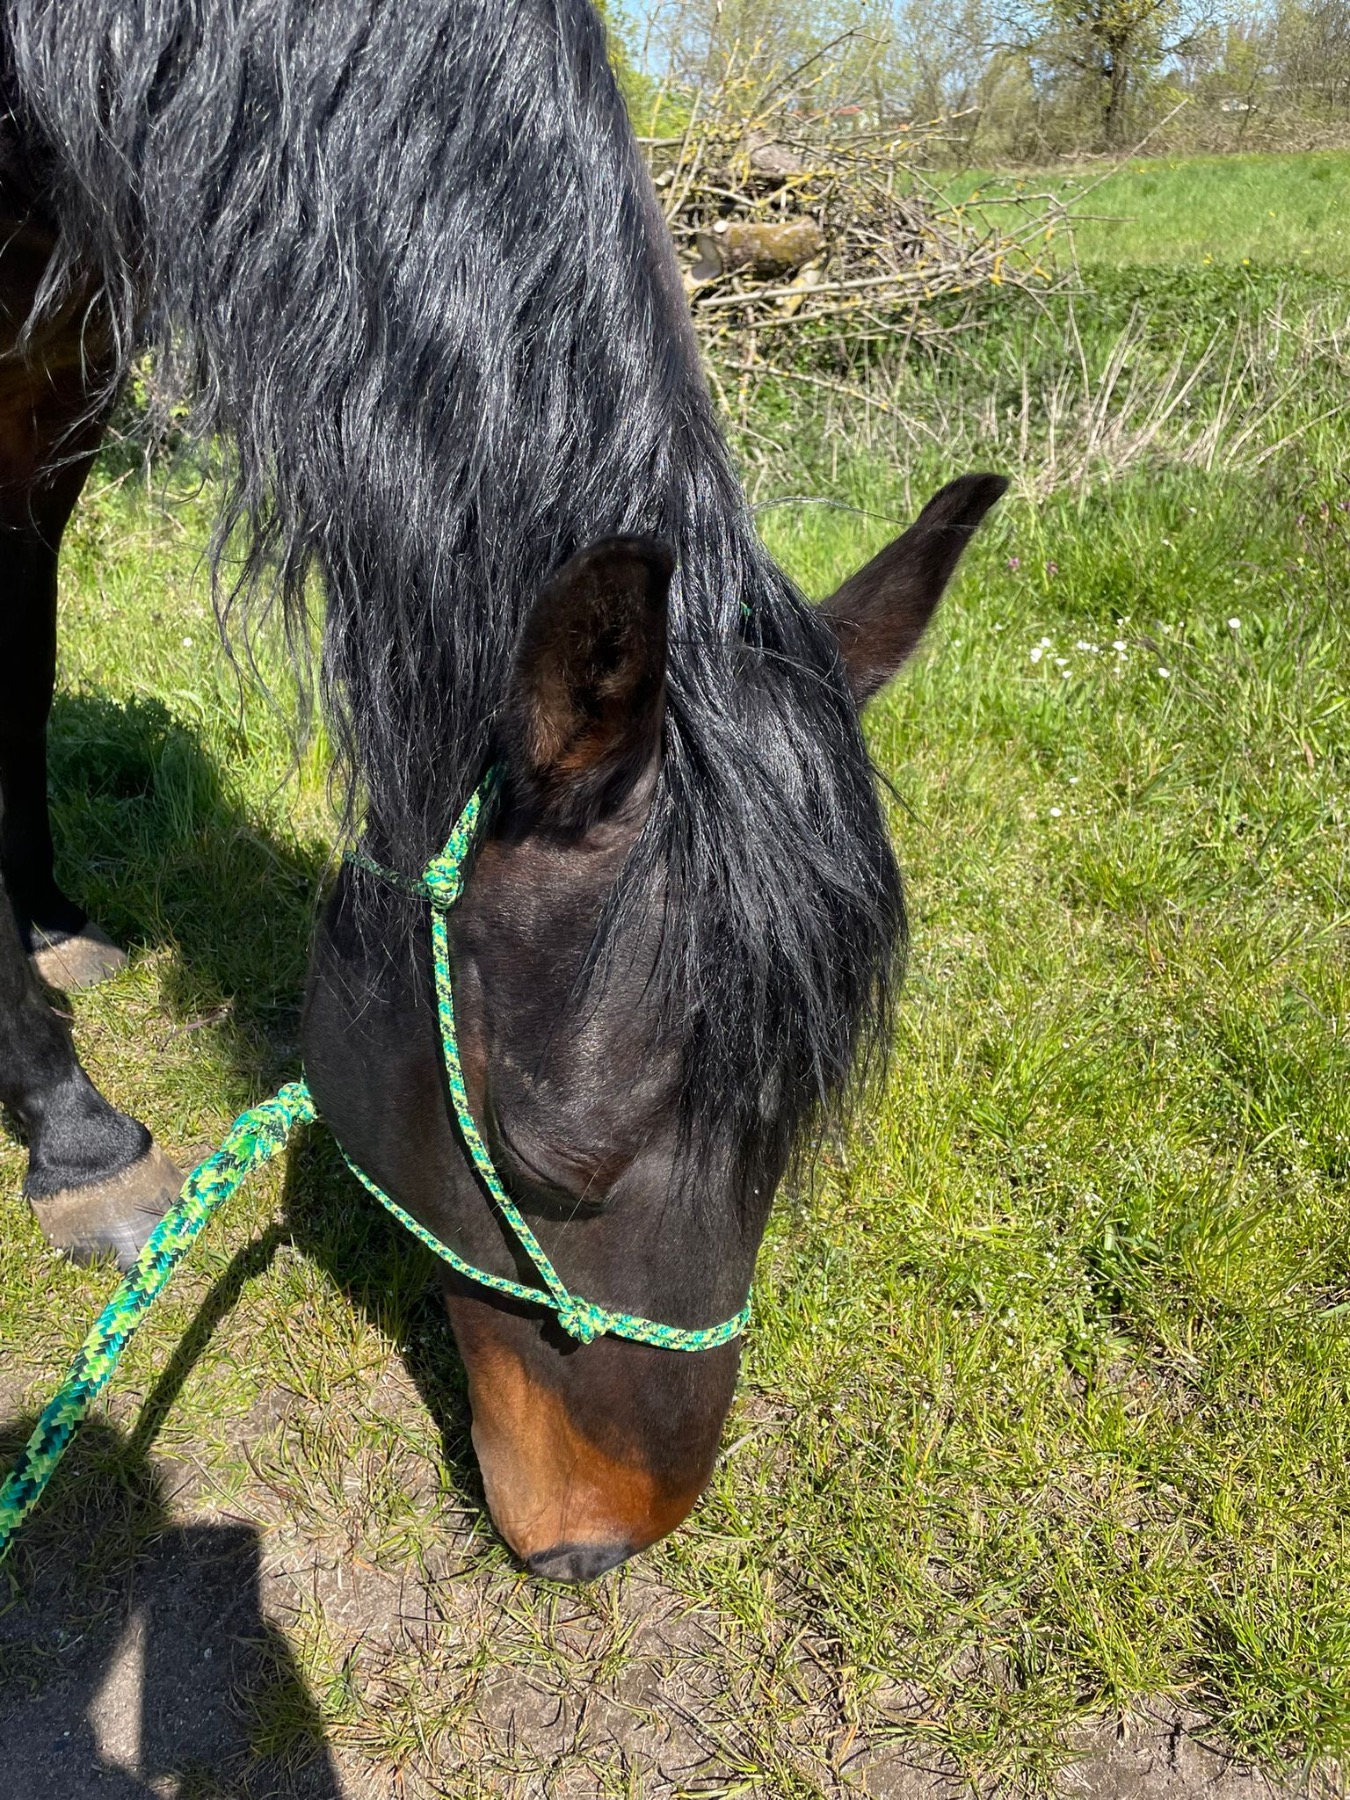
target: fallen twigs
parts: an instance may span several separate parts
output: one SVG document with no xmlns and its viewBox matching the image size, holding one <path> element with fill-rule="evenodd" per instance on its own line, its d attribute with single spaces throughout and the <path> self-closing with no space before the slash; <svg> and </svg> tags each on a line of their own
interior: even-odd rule
<svg viewBox="0 0 1350 1800">
<path fill-rule="evenodd" d="M 642 140 L 680 257 L 695 324 L 709 343 L 734 335 L 741 360 L 755 363 L 757 333 L 823 327 L 825 337 L 847 342 L 935 328 L 928 314 L 935 301 L 990 285 L 1044 288 L 1053 275 L 1040 259 L 1067 215 L 1051 193 L 958 202 L 945 195 L 924 166 L 946 121 L 876 127 L 856 106 L 804 108 L 801 99 L 758 101 L 729 76 L 718 93 L 692 96 L 683 131 Z"/>
</svg>

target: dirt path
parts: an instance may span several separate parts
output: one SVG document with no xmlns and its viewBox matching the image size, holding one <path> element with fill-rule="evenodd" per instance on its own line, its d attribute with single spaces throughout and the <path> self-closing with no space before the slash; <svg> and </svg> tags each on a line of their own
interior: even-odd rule
<svg viewBox="0 0 1350 1800">
<path fill-rule="evenodd" d="M 113 1591 L 86 1596 L 83 1614 L 68 1581 L 43 1579 L 0 1620 L 0 1726 L 4 1800 L 395 1800 L 479 1793 L 585 1800 L 615 1792 L 658 1800 L 739 1792 L 874 1796 L 874 1800 L 950 1800 L 962 1786 L 885 1745 L 886 1703 L 860 1727 L 838 1717 L 825 1673 L 799 1643 L 792 1669 L 750 1666 L 724 1626 L 649 1580 L 631 1576 L 604 1601 L 559 1590 L 545 1641 L 523 1639 L 511 1666 L 479 1653 L 501 1643 L 524 1584 L 478 1574 L 423 1581 L 340 1561 L 303 1560 L 299 1544 L 273 1543 L 265 1560 L 253 1526 L 214 1521 L 168 1526 Z M 1285 1792 L 1207 1746 L 1195 1723 L 1162 1713 L 1094 1734 L 1059 1779 L 1062 1794 L 1100 1800 L 1261 1800 Z M 336 1725 L 327 1731 L 288 1644 L 320 1622 L 332 1644 L 349 1646 L 343 1668 L 360 1704 L 328 1695 Z M 399 1777 L 386 1755 L 365 1754 L 363 1740 L 390 1742 L 390 1720 L 405 1705 L 422 1723 Z M 770 1715 L 747 1701 L 783 1682 L 777 1743 L 756 1742 L 755 1719 Z M 252 1753 L 259 1736 L 305 1752 L 304 1763 Z M 890 1716 L 901 1725 L 906 1696 L 891 1695 Z"/>
</svg>

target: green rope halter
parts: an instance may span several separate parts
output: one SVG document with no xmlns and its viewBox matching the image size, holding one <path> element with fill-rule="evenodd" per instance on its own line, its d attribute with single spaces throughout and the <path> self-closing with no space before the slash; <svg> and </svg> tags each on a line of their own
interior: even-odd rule
<svg viewBox="0 0 1350 1800">
<path fill-rule="evenodd" d="M 349 1167 L 364 1187 L 425 1244 L 460 1274 L 492 1290 L 554 1310 L 564 1331 L 584 1345 L 604 1333 L 667 1349 L 692 1352 L 713 1348 L 742 1333 L 750 1316 L 749 1302 L 732 1318 L 710 1328 L 687 1329 L 656 1322 L 635 1314 L 608 1309 L 571 1293 L 502 1183 L 476 1125 L 468 1099 L 458 1047 L 450 964 L 447 915 L 462 893 L 467 862 L 488 788 L 486 783 L 472 795 L 441 854 L 433 859 L 416 885 L 365 858 L 350 854 L 346 860 L 406 891 L 417 893 L 430 903 L 434 977 L 444 1065 L 459 1133 L 487 1192 L 543 1279 L 543 1288 L 522 1285 L 466 1262 L 408 1215 L 343 1152 Z"/>
<path fill-rule="evenodd" d="M 214 1211 L 232 1195 L 250 1171 L 281 1152 L 295 1127 L 316 1119 L 315 1103 L 305 1082 L 286 1083 L 274 1097 L 242 1113 L 229 1130 L 221 1146 L 186 1177 L 178 1202 L 164 1215 L 75 1356 L 64 1383 L 42 1413 L 13 1471 L 0 1489 L 0 1560 L 43 1492 L 78 1427 L 110 1379 L 127 1342 Z M 606 1308 L 571 1293 L 501 1182 L 472 1115 L 459 1056 L 450 965 L 447 914 L 462 894 L 466 869 L 489 788 L 487 781 L 472 794 L 441 853 L 431 860 L 419 881 L 410 880 L 356 853 L 347 853 L 347 862 L 430 904 L 435 985 L 443 1058 L 457 1126 L 484 1187 L 540 1274 L 543 1287 L 530 1287 L 470 1264 L 414 1219 L 342 1151 L 346 1163 L 363 1187 L 427 1247 L 463 1276 L 492 1290 L 555 1311 L 562 1330 L 583 1345 L 604 1333 L 670 1350 L 694 1352 L 722 1345 L 743 1332 L 751 1315 L 749 1302 L 733 1317 L 711 1328 L 684 1329 Z"/>
</svg>

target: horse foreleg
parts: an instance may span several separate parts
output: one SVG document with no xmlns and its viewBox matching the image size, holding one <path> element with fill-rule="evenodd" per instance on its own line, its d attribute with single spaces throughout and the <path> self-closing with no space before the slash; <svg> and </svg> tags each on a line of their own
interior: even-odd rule
<svg viewBox="0 0 1350 1800">
<path fill-rule="evenodd" d="M 42 979 L 61 989 L 89 986 L 124 966 L 126 957 L 56 885 L 48 804 L 46 734 L 54 687 L 56 659 L 57 568 L 61 537 L 87 473 L 102 422 L 88 423 L 73 442 L 68 438 L 54 469 L 33 469 L 35 432 L 27 418 L 18 431 L 10 418 L 0 421 L 0 469 L 12 478 L 0 487 L 0 803 L 0 869 L 22 941 Z"/>
<path fill-rule="evenodd" d="M 75 325 L 56 322 L 34 358 L 0 355 L 0 1099 L 27 1136 L 29 1158 L 25 1192 L 47 1240 L 80 1261 L 109 1253 L 127 1267 L 179 1190 L 180 1176 L 141 1123 L 116 1109 L 99 1093 L 79 1063 L 67 1026 L 45 999 L 37 976 L 62 989 L 87 985 L 126 961 L 55 883 L 47 793 L 46 734 L 55 677 L 57 568 L 61 538 L 101 436 L 103 422 L 85 394 L 82 345 Z M 5 255 L 13 263 L 21 236 L 7 243 Z M 5 294 L 5 270 L 0 267 L 0 298 Z"/>
<path fill-rule="evenodd" d="M 80 1262 L 111 1253 L 124 1269 L 129 1266 L 160 1216 L 177 1196 L 181 1178 L 142 1124 L 116 1109 L 98 1092 L 78 1061 L 67 1026 L 45 999 L 19 935 L 8 897 L 0 890 L 0 1100 L 26 1133 L 29 1155 L 25 1192 L 47 1240 Z"/>
</svg>

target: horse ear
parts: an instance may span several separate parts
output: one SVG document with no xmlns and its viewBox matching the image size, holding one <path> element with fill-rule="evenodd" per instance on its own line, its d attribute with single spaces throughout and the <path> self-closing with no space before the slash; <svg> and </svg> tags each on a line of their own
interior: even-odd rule
<svg viewBox="0 0 1350 1800">
<path fill-rule="evenodd" d="M 631 537 L 602 540 L 572 556 L 549 580 L 531 609 L 517 650 L 507 698 L 498 727 L 499 754 L 513 804 L 555 829 L 579 830 L 620 806 L 659 751 L 664 716 L 668 592 L 674 563 L 668 549 L 651 539 Z"/>
<path fill-rule="evenodd" d="M 963 552 L 980 522 L 1009 486 L 1006 478 L 993 474 L 969 474 L 950 483 L 928 502 L 915 524 L 851 578 L 819 608 L 836 631 L 850 687 L 860 707 L 893 677 L 918 643 Z"/>
</svg>

